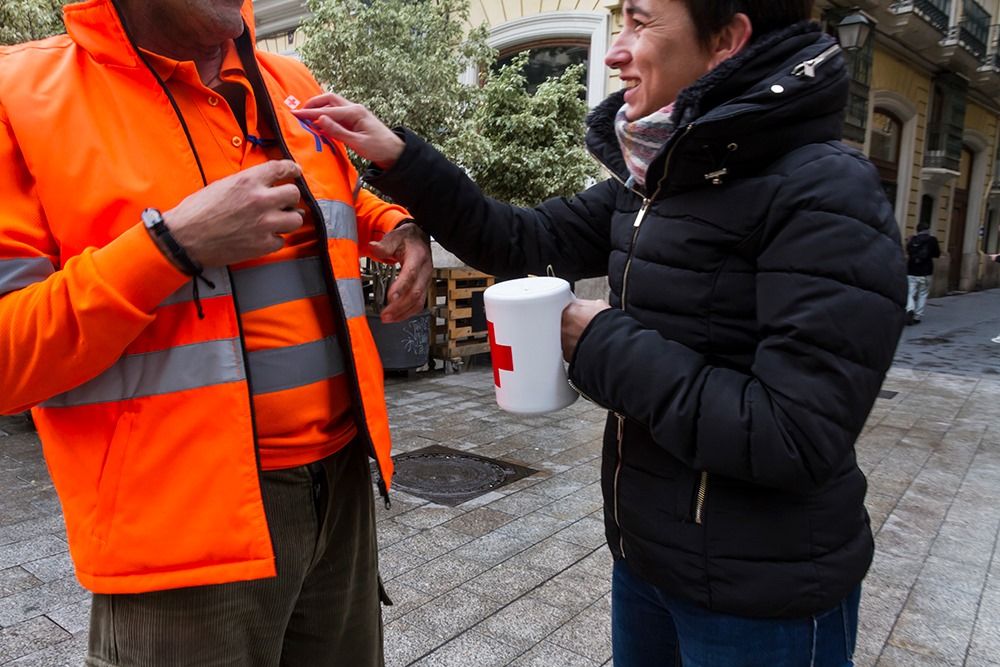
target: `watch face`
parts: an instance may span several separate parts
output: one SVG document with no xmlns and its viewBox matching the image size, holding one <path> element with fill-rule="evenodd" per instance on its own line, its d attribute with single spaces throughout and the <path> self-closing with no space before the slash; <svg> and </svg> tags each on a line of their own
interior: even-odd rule
<svg viewBox="0 0 1000 667">
<path fill-rule="evenodd" d="M 164 221 L 159 210 L 152 208 L 148 208 L 142 211 L 141 218 L 144 224 L 148 228 L 152 228 Z"/>
</svg>

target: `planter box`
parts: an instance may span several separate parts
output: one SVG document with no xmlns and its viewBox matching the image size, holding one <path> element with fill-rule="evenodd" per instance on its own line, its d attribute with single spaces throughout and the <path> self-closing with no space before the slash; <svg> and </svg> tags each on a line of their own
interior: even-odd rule
<svg viewBox="0 0 1000 667">
<path fill-rule="evenodd" d="M 430 311 L 424 311 L 402 322 L 386 324 L 382 322 L 377 315 L 368 314 L 367 318 L 384 370 L 412 370 L 427 364 L 430 350 Z"/>
</svg>

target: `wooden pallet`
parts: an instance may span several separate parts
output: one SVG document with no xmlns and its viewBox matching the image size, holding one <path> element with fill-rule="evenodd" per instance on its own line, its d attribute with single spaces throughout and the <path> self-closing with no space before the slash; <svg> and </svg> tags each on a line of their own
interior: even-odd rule
<svg viewBox="0 0 1000 667">
<path fill-rule="evenodd" d="M 484 291 L 495 282 L 495 277 L 469 268 L 436 268 L 428 292 L 428 309 L 432 312 L 431 327 L 431 356 L 444 362 L 446 370 L 460 371 L 471 355 L 489 352 L 485 319 L 476 322 L 473 300 L 476 294 Z"/>
</svg>

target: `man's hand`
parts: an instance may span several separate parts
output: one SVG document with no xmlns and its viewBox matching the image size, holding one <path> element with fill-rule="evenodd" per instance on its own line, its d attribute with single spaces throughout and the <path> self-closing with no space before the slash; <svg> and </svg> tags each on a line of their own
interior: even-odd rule
<svg viewBox="0 0 1000 667">
<path fill-rule="evenodd" d="M 206 267 L 223 266 L 260 257 L 282 248 L 285 240 L 279 235 L 294 231 L 303 224 L 303 212 L 295 207 L 301 198 L 298 187 L 289 181 L 301 176 L 301 167 L 291 160 L 277 160 L 258 165 L 219 180 L 185 198 L 179 205 L 163 214 L 165 223 L 175 238 L 193 260 Z"/>
<path fill-rule="evenodd" d="M 563 309 L 561 327 L 561 339 L 565 361 L 571 361 L 580 337 L 593 318 L 600 312 L 611 307 L 608 303 L 602 300 L 585 300 L 576 299 Z"/>
<path fill-rule="evenodd" d="M 384 236 L 381 241 L 370 243 L 370 251 L 373 258 L 390 263 L 401 263 L 400 275 L 390 284 L 387 300 L 388 304 L 381 312 L 381 321 L 388 323 L 402 321 L 424 309 L 427 289 L 433 269 L 429 238 L 416 224 L 407 222 L 400 225 Z"/>
<path fill-rule="evenodd" d="M 302 109 L 293 110 L 293 114 L 300 119 L 312 122 L 315 128 L 335 140 L 342 142 L 364 159 L 368 160 L 384 170 L 394 165 L 404 148 L 403 141 L 377 118 L 364 106 L 353 103 L 334 93 L 327 93 L 309 99 Z"/>
</svg>

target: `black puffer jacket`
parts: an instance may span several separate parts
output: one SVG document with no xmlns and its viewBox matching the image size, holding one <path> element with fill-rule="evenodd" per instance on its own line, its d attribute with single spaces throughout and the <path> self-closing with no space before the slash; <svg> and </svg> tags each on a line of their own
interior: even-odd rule
<svg viewBox="0 0 1000 667">
<path fill-rule="evenodd" d="M 873 542 L 863 501 L 867 482 L 856 464 L 854 445 L 889 367 L 902 326 L 906 289 L 904 264 L 896 222 L 871 163 L 838 141 L 848 86 L 843 60 L 831 38 L 802 23 L 759 41 L 682 92 L 674 109 L 679 128 L 649 169 L 650 192 L 631 190 L 611 122 L 623 100 L 615 94 L 592 113 L 588 145 L 616 176 L 572 198 L 551 200 L 533 209 L 514 208 L 489 199 L 430 147 L 407 132 L 405 153 L 389 173 L 370 172 L 372 183 L 406 205 L 428 232 L 474 267 L 501 275 L 542 273 L 547 265 L 569 279 L 608 273 L 613 309 L 600 312 L 581 337 L 569 374 L 581 392 L 610 410 L 602 465 L 607 536 L 615 558 L 625 558 L 637 574 L 671 593 L 716 611 L 758 617 L 799 617 L 833 607 L 861 581 L 873 555 Z"/>
</svg>

